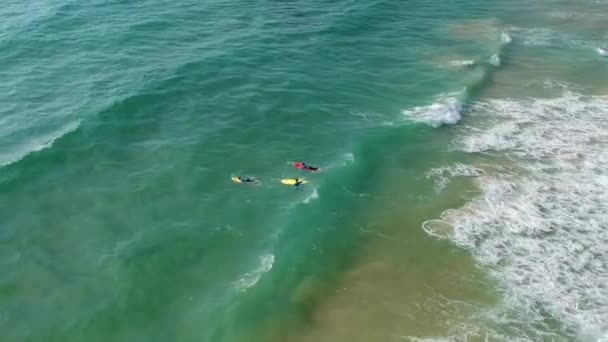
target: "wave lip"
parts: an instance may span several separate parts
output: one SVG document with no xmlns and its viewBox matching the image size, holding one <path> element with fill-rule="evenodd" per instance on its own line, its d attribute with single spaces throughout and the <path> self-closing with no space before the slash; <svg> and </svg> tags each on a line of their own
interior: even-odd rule
<svg viewBox="0 0 608 342">
<path fill-rule="evenodd" d="M 456 148 L 469 152 L 501 151 L 510 156 L 517 166 L 519 173 L 489 172 L 476 178 L 483 194 L 463 208 L 444 212 L 440 221 L 434 220 L 423 226 L 429 234 L 450 239 L 456 244 L 471 251 L 478 261 L 486 267 L 502 286 L 505 292 L 505 304 L 520 313 L 518 321 L 533 330 L 546 325 L 553 319 L 559 320 L 568 333 L 585 340 L 600 340 L 608 335 L 608 229 L 608 153 L 608 122 L 605 118 L 608 108 L 608 96 L 584 96 L 566 91 L 562 96 L 554 99 L 506 100 L 491 100 L 472 106 L 471 115 L 486 115 L 502 122 L 487 130 L 465 126 L 465 135 L 455 142 Z M 431 228 L 440 231 L 436 235 Z"/>
<path fill-rule="evenodd" d="M 76 130 L 80 125 L 80 121 L 74 121 L 65 125 L 54 131 L 37 137 L 33 137 L 26 141 L 16 145 L 8 151 L 3 153 L 0 150 L 0 167 L 6 166 L 12 164 L 21 160 L 27 156 L 33 153 L 52 147 L 55 142 L 62 137 Z"/>
</svg>

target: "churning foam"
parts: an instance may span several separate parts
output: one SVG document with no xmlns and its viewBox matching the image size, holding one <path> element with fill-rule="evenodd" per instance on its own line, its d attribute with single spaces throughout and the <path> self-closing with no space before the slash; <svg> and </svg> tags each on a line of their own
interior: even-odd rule
<svg viewBox="0 0 608 342">
<path fill-rule="evenodd" d="M 473 127 L 464 128 L 466 133 L 454 145 L 468 153 L 501 151 L 512 158 L 520 171 L 516 175 L 497 172 L 482 174 L 476 180 L 484 194 L 461 209 L 446 211 L 439 220 L 450 227 L 448 237 L 458 245 L 471 251 L 480 263 L 488 268 L 505 290 L 505 302 L 520 313 L 519 323 L 530 328 L 542 326 L 555 319 L 572 334 L 585 341 L 608 340 L 608 119 L 608 96 L 584 96 L 566 91 L 561 97 L 552 99 L 508 100 L 491 100 L 473 105 L 471 114 L 501 120 L 500 124 L 485 130 Z M 426 228 L 437 226 L 437 220 L 433 220 Z M 433 229 L 425 229 L 429 234 L 433 234 Z"/>
<path fill-rule="evenodd" d="M 608 56 L 608 50 L 598 47 L 599 48 L 596 48 L 597 53 L 601 56 Z"/>
<path fill-rule="evenodd" d="M 477 177 L 486 172 L 480 168 L 459 163 L 453 165 L 439 168 L 434 168 L 428 171 L 425 175 L 426 178 L 434 181 L 437 192 L 442 191 L 446 186 L 450 184 L 452 179 L 456 177 Z"/>
<path fill-rule="evenodd" d="M 496 67 L 499 67 L 501 65 L 501 61 L 499 56 L 498 54 L 494 54 L 490 57 L 489 62 L 490 64 Z"/>
<path fill-rule="evenodd" d="M 271 270 L 273 266 L 275 258 L 273 254 L 267 254 L 260 257 L 258 264 L 256 269 L 243 275 L 235 284 L 237 288 L 243 291 L 255 285 L 259 280 L 263 274 Z"/>
<path fill-rule="evenodd" d="M 79 127 L 80 123 L 78 120 L 67 124 L 54 131 L 37 137 L 33 137 L 27 141 L 10 148 L 10 150 L 6 152 L 0 151 L 0 167 L 8 165 L 17 162 L 32 153 L 43 150 L 52 146 L 56 140 L 74 131 Z"/>
<path fill-rule="evenodd" d="M 461 112 L 462 106 L 458 98 L 457 94 L 441 94 L 434 103 L 426 106 L 418 106 L 402 111 L 403 114 L 418 122 L 422 122 L 433 127 L 437 127 L 444 125 L 456 124 L 461 118 Z"/>
</svg>

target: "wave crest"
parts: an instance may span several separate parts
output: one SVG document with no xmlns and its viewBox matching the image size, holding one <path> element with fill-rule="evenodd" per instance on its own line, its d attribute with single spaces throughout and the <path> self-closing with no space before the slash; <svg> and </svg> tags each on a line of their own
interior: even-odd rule
<svg viewBox="0 0 608 342">
<path fill-rule="evenodd" d="M 36 137 L 32 137 L 28 140 L 9 147 L 9 150 L 4 152 L 0 151 L 0 167 L 6 166 L 12 164 L 21 160 L 27 156 L 33 153 L 52 147 L 55 142 L 62 137 L 76 130 L 80 125 L 80 121 L 72 121 L 56 130 Z"/>
</svg>

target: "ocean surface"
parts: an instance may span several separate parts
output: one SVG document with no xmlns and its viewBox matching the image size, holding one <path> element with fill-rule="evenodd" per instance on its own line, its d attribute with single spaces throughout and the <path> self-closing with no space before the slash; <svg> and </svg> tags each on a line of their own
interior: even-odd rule
<svg viewBox="0 0 608 342">
<path fill-rule="evenodd" d="M 177 342 L 608 341 L 608 0 L 452 0 L 288 1 L 182 0 L 6 1 L 0 7 L 0 340 L 4 342 L 113 342 Z M 298 189 L 280 184 L 280 179 L 299 177 L 310 181 Z M 311 174 L 291 167 L 298 160 L 322 168 Z M 229 178 L 240 175 L 259 179 L 257 184 L 236 184 Z"/>
</svg>

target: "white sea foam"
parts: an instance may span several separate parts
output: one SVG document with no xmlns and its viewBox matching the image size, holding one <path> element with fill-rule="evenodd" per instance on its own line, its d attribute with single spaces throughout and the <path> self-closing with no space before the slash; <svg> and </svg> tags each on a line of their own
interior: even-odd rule
<svg viewBox="0 0 608 342">
<path fill-rule="evenodd" d="M 504 44 L 508 44 L 512 42 L 512 40 L 511 36 L 507 33 L 503 31 L 502 33 L 501 31 L 501 42 Z"/>
<path fill-rule="evenodd" d="M 477 63 L 474 59 L 446 59 L 442 57 L 441 60 L 434 63 L 434 67 L 445 69 L 462 69 L 469 68 L 473 66 Z"/>
<path fill-rule="evenodd" d="M 471 66 L 475 64 L 475 60 L 471 60 L 453 60 L 449 62 L 449 66 L 454 67 L 464 67 Z"/>
<path fill-rule="evenodd" d="M 259 261 L 256 269 L 243 275 L 236 283 L 235 286 L 239 289 L 243 291 L 254 286 L 260 279 L 263 274 L 271 270 L 273 266 L 276 257 L 272 254 L 265 254 L 259 258 Z"/>
<path fill-rule="evenodd" d="M 450 67 L 452 68 L 456 67 L 460 68 L 473 66 L 478 62 L 473 59 L 456 59 L 450 61 L 446 63 L 444 62 L 439 64 L 439 67 L 446 68 Z M 501 45 L 506 45 L 511 43 L 512 39 L 510 35 L 506 32 L 502 31 L 500 34 L 500 41 Z M 489 61 L 492 64 L 496 66 L 500 66 L 500 52 L 496 52 L 496 53 L 492 55 Z"/>
<path fill-rule="evenodd" d="M 498 151 L 515 148 L 517 144 L 513 137 L 520 129 L 518 125 L 514 122 L 506 121 L 484 129 L 472 128 L 468 127 L 468 133 L 474 133 L 456 141 L 455 146 L 459 149 L 471 153 L 486 152 L 492 150 Z"/>
<path fill-rule="evenodd" d="M 428 337 L 424 338 L 412 336 L 399 336 L 397 337 L 404 341 L 415 342 L 452 342 L 475 341 L 498 341 L 521 342 L 527 341 L 527 340 L 519 338 L 508 337 L 495 331 L 480 328 L 472 324 L 457 327 L 453 330 L 459 330 L 458 332 L 444 337 Z"/>
<path fill-rule="evenodd" d="M 346 165 L 351 164 L 355 162 L 355 159 L 354 154 L 349 152 L 344 154 L 344 165 Z"/>
<path fill-rule="evenodd" d="M 597 8 L 592 12 L 590 11 L 580 11 L 580 7 L 577 11 L 555 10 L 548 13 L 550 18 L 561 20 L 566 20 L 582 22 L 593 25 L 595 23 L 605 22 L 605 11 L 601 9 Z M 595 1 L 597 5 L 601 1 Z"/>
<path fill-rule="evenodd" d="M 608 56 L 608 50 L 598 47 L 596 49 L 597 53 L 601 56 L 606 56 L 604 57 Z"/>
<path fill-rule="evenodd" d="M 552 44 L 557 38 L 557 33 L 549 29 L 543 28 L 528 28 L 512 27 L 511 30 L 523 44 L 529 46 L 547 46 Z"/>
<path fill-rule="evenodd" d="M 520 171 L 517 175 L 494 172 L 480 175 L 476 181 L 484 194 L 461 209 L 446 211 L 439 220 L 434 220 L 425 227 L 451 227 L 446 231 L 451 240 L 461 247 L 469 249 L 481 264 L 487 267 L 501 284 L 505 292 L 504 303 L 520 312 L 520 324 L 532 329 L 556 318 L 570 333 L 585 341 L 605 340 L 608 336 L 608 155 L 608 97 L 586 96 L 565 92 L 562 96 L 554 99 L 508 100 L 492 100 L 473 106 L 471 114 L 499 119 L 500 123 L 486 131 L 471 127 L 455 146 L 469 152 L 501 151 L 510 155 Z M 425 229 L 429 233 L 439 237 L 431 229 Z"/>
<path fill-rule="evenodd" d="M 7 151 L 0 150 L 0 167 L 8 165 L 17 162 L 32 153 L 40 151 L 45 149 L 51 147 L 56 140 L 71 132 L 75 131 L 79 127 L 80 123 L 78 120 L 67 124 L 52 132 L 28 139 L 28 140 L 13 146 L 9 146 Z"/>
<path fill-rule="evenodd" d="M 461 112 L 462 106 L 456 94 L 444 94 L 439 96 L 435 102 L 429 105 L 423 106 L 419 106 L 408 109 L 402 111 L 403 114 L 415 121 L 424 123 L 433 127 L 438 127 L 442 125 L 447 125 L 456 124 L 461 118 Z"/>
<path fill-rule="evenodd" d="M 355 162 L 355 157 L 353 153 L 348 152 L 346 153 L 345 153 L 341 156 L 333 161 L 327 164 L 321 165 L 320 166 L 319 172 L 325 172 L 335 168 L 339 168 L 351 165 Z"/>
<path fill-rule="evenodd" d="M 597 46 L 601 44 L 600 42 L 591 40 L 585 40 L 557 31 L 545 28 L 530 28 L 512 27 L 511 32 L 521 39 L 522 44 L 529 46 L 551 46 L 566 47 L 586 49 L 593 48 L 597 49 Z"/>
<path fill-rule="evenodd" d="M 312 188 L 312 190 L 308 196 L 302 201 L 302 203 L 307 204 L 310 202 L 319 198 L 319 196 L 318 192 L 316 188 Z"/>
<path fill-rule="evenodd" d="M 499 56 L 498 54 L 494 54 L 490 57 L 489 62 L 490 64 L 496 67 L 499 67 L 501 65 L 501 61 Z"/>
<path fill-rule="evenodd" d="M 456 177 L 475 177 L 479 176 L 485 172 L 481 169 L 473 166 L 458 163 L 453 165 L 442 167 L 432 169 L 427 172 L 425 176 L 426 178 L 434 181 L 437 192 L 442 191 L 446 186 L 450 184 L 452 179 Z"/>
<path fill-rule="evenodd" d="M 529 46 L 555 46 L 578 47 L 589 47 L 592 43 L 592 42 L 581 40 L 567 34 L 554 30 L 546 28 L 532 28 L 512 27 L 511 32 L 516 35 L 523 44 Z"/>
<path fill-rule="evenodd" d="M 576 13 L 564 11 L 554 10 L 549 13 L 549 16 L 553 18 L 561 19 L 565 20 L 566 19 L 571 19 L 579 17 L 581 15 L 577 15 Z"/>
</svg>

